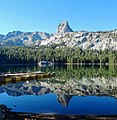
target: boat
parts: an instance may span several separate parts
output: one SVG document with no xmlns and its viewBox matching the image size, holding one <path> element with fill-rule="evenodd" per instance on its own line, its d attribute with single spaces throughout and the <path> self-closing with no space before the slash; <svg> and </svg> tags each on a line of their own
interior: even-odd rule
<svg viewBox="0 0 117 120">
<path fill-rule="evenodd" d="M 40 61 L 38 64 L 38 65 L 44 67 L 53 65 L 52 64 L 52 62 L 48 61 L 50 62 L 46 61 Z"/>
</svg>

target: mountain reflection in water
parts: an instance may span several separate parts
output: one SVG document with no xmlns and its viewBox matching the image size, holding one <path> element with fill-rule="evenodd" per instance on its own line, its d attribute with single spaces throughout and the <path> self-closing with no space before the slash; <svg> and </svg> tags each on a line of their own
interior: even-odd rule
<svg viewBox="0 0 117 120">
<path fill-rule="evenodd" d="M 54 67 L 54 69 L 52 68 L 42 68 L 41 70 L 45 72 L 51 71 L 50 72 L 54 71 L 56 75 L 55 77 L 51 78 L 46 78 L 39 80 L 34 80 L 22 82 L 12 83 L 2 84 L 0 87 L 0 94 L 5 93 L 6 93 L 10 96 L 16 97 L 26 95 L 32 95 L 39 96 L 47 94 L 55 94 L 58 101 L 61 105 L 65 107 L 68 106 L 69 103 L 71 99 L 75 96 L 111 96 L 117 98 L 117 71 L 116 67 L 112 66 L 103 67 L 97 66 L 99 67 L 90 67 L 67 66 L 63 67 Z M 38 68 L 35 69 L 38 70 Z"/>
<path fill-rule="evenodd" d="M 64 80 L 59 79 L 59 80 L 55 78 L 51 78 L 43 80 L 37 80 L 22 82 L 15 83 L 11 83 L 3 85 L 1 85 L 0 89 L 0 93 L 6 92 L 8 95 L 16 97 L 18 96 L 27 95 L 42 95 L 52 93 L 56 94 L 58 100 L 63 106 L 67 106 L 69 102 L 73 95 L 74 96 L 110 96 L 117 97 L 117 79 L 115 78 L 109 78 L 107 79 L 102 77 L 101 79 L 100 77 L 94 78 L 87 78 L 83 77 L 83 78 L 79 80 L 77 79 L 70 79 L 66 81 L 62 82 L 60 82 Z"/>
</svg>

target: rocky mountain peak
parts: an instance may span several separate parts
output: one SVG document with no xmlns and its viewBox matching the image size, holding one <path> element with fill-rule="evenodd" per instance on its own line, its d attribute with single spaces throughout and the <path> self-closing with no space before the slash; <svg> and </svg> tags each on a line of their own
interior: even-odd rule
<svg viewBox="0 0 117 120">
<path fill-rule="evenodd" d="M 12 37 L 15 37 L 20 35 L 24 32 L 18 31 L 12 31 L 14 32 L 10 32 L 5 36 L 4 40 L 5 38 L 5 40 L 10 38 Z"/>
<path fill-rule="evenodd" d="M 57 34 L 62 33 L 69 32 L 73 32 L 73 31 L 70 27 L 68 23 L 68 21 L 64 21 L 58 25 Z"/>
</svg>

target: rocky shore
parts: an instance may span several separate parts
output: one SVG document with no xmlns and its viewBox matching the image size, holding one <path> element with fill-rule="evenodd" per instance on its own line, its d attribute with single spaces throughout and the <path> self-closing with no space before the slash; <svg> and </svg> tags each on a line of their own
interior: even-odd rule
<svg viewBox="0 0 117 120">
<path fill-rule="evenodd" d="M 105 115 L 101 116 L 91 115 L 62 115 L 46 114 L 38 114 L 26 113 L 22 113 L 12 112 L 10 108 L 6 108 L 8 107 L 4 105 L 0 105 L 0 120 L 117 120 L 117 115 Z"/>
</svg>

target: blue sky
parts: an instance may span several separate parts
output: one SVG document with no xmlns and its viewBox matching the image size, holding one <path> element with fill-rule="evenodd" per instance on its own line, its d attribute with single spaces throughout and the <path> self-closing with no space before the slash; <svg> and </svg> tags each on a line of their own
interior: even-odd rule
<svg viewBox="0 0 117 120">
<path fill-rule="evenodd" d="M 89 31 L 108 30 L 117 29 L 117 0 L 0 0 L 0 34 L 6 34 L 10 31 L 18 30 L 23 31 L 42 31 L 46 32 L 55 33 L 58 25 L 61 21 L 67 20 L 74 31 L 84 30 Z"/>
</svg>

